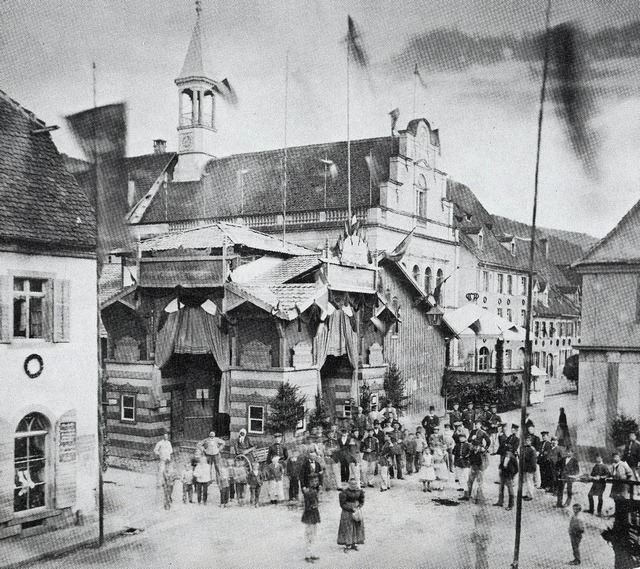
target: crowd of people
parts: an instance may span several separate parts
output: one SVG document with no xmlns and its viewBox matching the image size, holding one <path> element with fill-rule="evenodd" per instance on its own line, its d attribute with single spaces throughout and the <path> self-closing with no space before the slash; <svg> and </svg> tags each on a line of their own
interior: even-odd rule
<svg viewBox="0 0 640 569">
<path fill-rule="evenodd" d="M 320 494 L 338 490 L 341 513 L 338 542 L 348 552 L 364 542 L 364 524 L 362 516 L 365 489 L 378 488 L 381 493 L 392 489 L 397 482 L 415 475 L 423 492 L 439 492 L 446 487 L 458 489 L 460 502 L 484 503 L 484 478 L 491 456 L 497 456 L 499 492 L 495 506 L 513 510 L 515 498 L 514 487 L 519 475 L 523 480 L 523 500 L 540 499 L 544 492 L 554 495 L 558 509 L 570 507 L 573 497 L 573 486 L 577 481 L 590 482 L 588 514 L 602 515 L 603 496 L 607 482 L 612 482 L 611 497 L 615 500 L 633 495 L 633 487 L 627 481 L 640 479 L 640 444 L 632 432 L 623 453 L 615 452 L 609 467 L 599 456 L 588 474 L 581 473 L 579 459 L 574 453 L 565 413 L 563 409 L 553 436 L 547 431 L 536 432 L 535 424 L 528 417 L 522 446 L 519 425 L 504 422 L 495 405 L 483 405 L 479 409 L 470 401 L 462 411 L 457 402 L 445 417 L 439 417 L 433 406 L 416 427 L 411 429 L 401 423 L 396 410 L 389 403 L 381 412 L 365 414 L 360 407 L 348 418 L 340 419 L 326 429 L 316 426 L 296 435 L 294 441 L 284 445 L 281 432 L 275 434 L 263 464 L 254 458 L 255 447 L 243 428 L 235 441 L 227 443 L 213 432 L 198 444 L 193 461 L 178 472 L 170 454 L 167 436 L 154 449 L 161 462 L 160 471 L 165 487 L 165 508 L 170 509 L 175 480 L 181 480 L 183 502 L 207 504 L 209 486 L 216 481 L 220 495 L 220 507 L 227 507 L 234 501 L 239 507 L 247 504 L 254 507 L 284 502 L 286 487 L 289 503 L 304 503 L 303 521 L 307 543 L 307 562 L 318 559 L 313 548 L 319 516 Z M 570 531 L 575 564 L 580 563 L 578 529 L 584 526 L 580 517 L 581 505 L 575 505 Z"/>
</svg>

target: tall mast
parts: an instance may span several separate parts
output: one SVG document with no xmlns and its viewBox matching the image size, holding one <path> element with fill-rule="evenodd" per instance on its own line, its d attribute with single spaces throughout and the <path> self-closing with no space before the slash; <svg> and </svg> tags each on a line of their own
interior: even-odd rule
<svg viewBox="0 0 640 569">
<path fill-rule="evenodd" d="M 545 26 L 543 71 L 539 107 L 535 173 L 534 178 L 534 193 L 530 239 L 527 302 L 527 312 L 525 338 L 525 368 L 523 378 L 520 425 L 519 472 L 524 473 L 524 451 L 526 416 L 526 412 L 529 401 L 529 393 L 531 381 L 532 347 L 531 338 L 532 306 L 537 210 L 541 145 L 541 138 L 548 72 L 549 56 L 549 35 L 551 8 L 551 0 L 548 0 L 546 12 Z M 518 478 L 518 488 L 516 504 L 516 521 L 514 551 L 512 569 L 518 569 L 520 549 L 522 522 L 523 477 L 522 473 Z"/>
<path fill-rule="evenodd" d="M 351 191 L 351 158 L 350 135 L 350 50 L 350 42 L 347 40 L 347 179 L 348 201 L 348 218 L 347 222 L 349 227 L 351 226 L 352 214 Z"/>
<path fill-rule="evenodd" d="M 289 70 L 289 49 L 286 53 L 285 72 L 285 86 L 284 109 L 284 145 L 283 168 L 283 223 L 282 240 L 284 245 L 286 237 L 287 196 L 287 170 L 288 148 L 287 132 L 288 106 L 288 92 Z"/>
</svg>

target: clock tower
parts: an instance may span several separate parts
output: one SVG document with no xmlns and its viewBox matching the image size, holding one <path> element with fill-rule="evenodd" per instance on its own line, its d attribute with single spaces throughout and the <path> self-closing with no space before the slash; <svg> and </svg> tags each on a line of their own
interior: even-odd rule
<svg viewBox="0 0 640 569">
<path fill-rule="evenodd" d="M 179 158 L 172 178 L 176 181 L 199 181 L 205 164 L 218 154 L 218 137 L 216 125 L 216 96 L 218 85 L 206 68 L 203 60 L 206 52 L 203 48 L 205 44 L 201 20 L 201 0 L 196 0 L 196 21 L 187 53 L 181 72 L 175 80 L 179 93 L 179 119 L 178 126 Z"/>
</svg>

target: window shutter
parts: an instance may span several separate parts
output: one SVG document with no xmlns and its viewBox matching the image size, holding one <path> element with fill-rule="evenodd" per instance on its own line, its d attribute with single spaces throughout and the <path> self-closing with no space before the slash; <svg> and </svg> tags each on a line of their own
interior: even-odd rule
<svg viewBox="0 0 640 569">
<path fill-rule="evenodd" d="M 0 275 L 0 343 L 11 343 L 12 337 L 12 278 L 8 275 Z"/>
<path fill-rule="evenodd" d="M 70 300 L 70 280 L 53 280 L 53 342 L 70 342 L 70 312 L 69 308 Z"/>
<path fill-rule="evenodd" d="M 12 519 L 14 514 L 14 466 L 13 462 L 14 452 L 14 434 L 10 428 L 8 422 L 0 418 L 0 524 Z"/>
<path fill-rule="evenodd" d="M 55 508 L 59 509 L 74 506 L 76 502 L 77 445 L 76 422 L 76 411 L 72 410 L 64 414 L 56 424 L 55 452 L 50 454 L 55 457 Z"/>
</svg>

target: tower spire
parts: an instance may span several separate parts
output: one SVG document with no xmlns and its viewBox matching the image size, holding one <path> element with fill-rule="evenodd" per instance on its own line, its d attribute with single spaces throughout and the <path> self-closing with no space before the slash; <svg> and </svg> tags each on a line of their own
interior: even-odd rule
<svg viewBox="0 0 640 569">
<path fill-rule="evenodd" d="M 181 81 L 196 78 L 212 79 L 212 75 L 208 73 L 204 63 L 205 59 L 203 55 L 205 43 L 205 38 L 203 33 L 201 21 L 202 5 L 202 0 L 196 0 L 196 21 L 193 30 L 191 39 L 184 62 L 182 69 L 176 81 Z"/>
</svg>

